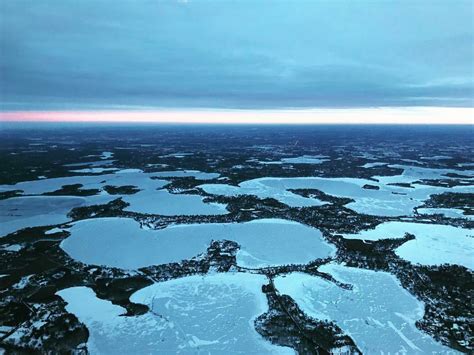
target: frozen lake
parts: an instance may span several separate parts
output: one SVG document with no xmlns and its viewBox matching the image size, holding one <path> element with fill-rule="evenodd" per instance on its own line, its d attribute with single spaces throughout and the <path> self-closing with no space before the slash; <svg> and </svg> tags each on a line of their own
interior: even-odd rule
<svg viewBox="0 0 474 355">
<path fill-rule="evenodd" d="M 89 287 L 75 287 L 62 290 L 56 293 L 67 302 L 66 310 L 77 316 L 79 320 L 86 325 L 89 331 L 88 350 L 93 354 L 148 354 L 152 353 L 175 354 L 202 354 L 206 353 L 219 354 L 239 353 L 244 354 L 254 353 L 263 354 L 294 354 L 293 349 L 276 346 L 264 340 L 255 330 L 253 326 L 254 318 L 267 311 L 268 307 L 265 295 L 261 291 L 261 287 L 268 282 L 265 277 L 260 275 L 227 273 L 203 276 L 193 276 L 154 284 L 138 291 L 131 296 L 131 301 L 149 306 L 150 312 L 140 316 L 127 317 L 119 316 L 125 312 L 124 308 L 114 305 L 108 301 L 99 299 Z"/>
<path fill-rule="evenodd" d="M 404 289 L 393 275 L 386 273 L 347 267 L 337 264 L 325 264 L 318 271 L 330 273 L 336 280 L 353 285 L 353 290 L 344 289 L 324 279 L 301 273 L 294 273 L 275 279 L 275 286 L 282 294 L 286 294 L 292 297 L 306 314 L 316 319 L 333 321 L 348 335 L 352 338 L 359 349 L 365 354 L 419 354 L 436 353 L 451 354 L 456 352 L 436 342 L 430 337 L 416 328 L 415 322 L 423 317 L 424 305 Z"/>
<path fill-rule="evenodd" d="M 330 161 L 329 160 L 327 156 L 318 155 L 316 156 L 306 155 L 302 155 L 304 156 L 294 157 L 282 158 L 281 160 L 277 161 L 259 161 L 260 164 L 268 165 L 293 164 L 321 164 L 326 161 Z"/>
<path fill-rule="evenodd" d="M 180 171 L 166 171 L 154 173 L 145 173 L 137 169 L 122 169 L 113 174 L 108 174 L 93 176 L 86 175 L 21 182 L 14 185 L 0 185 L 0 191 L 23 190 L 25 194 L 41 194 L 55 191 L 60 189 L 65 185 L 82 184 L 81 189 L 102 189 L 107 185 L 116 186 L 135 186 L 142 191 L 132 195 L 115 195 L 110 197 L 109 201 L 120 197 L 126 202 L 130 204 L 125 210 L 129 211 L 148 214 L 175 215 L 216 215 L 228 213 L 225 205 L 214 203 L 204 203 L 202 196 L 181 194 L 172 194 L 162 188 L 170 182 L 166 179 L 177 177 L 193 177 L 204 180 L 216 178 L 220 174 L 199 172 L 194 170 Z M 100 168 L 83 169 L 83 173 L 101 172 Z M 88 201 L 94 201 L 96 196 L 87 196 Z M 108 195 L 105 191 L 101 190 L 101 195 Z"/>
<path fill-rule="evenodd" d="M 241 247 L 237 255 L 237 262 L 240 266 L 251 267 L 262 267 L 295 263 L 303 264 L 319 258 L 324 258 L 334 254 L 335 248 L 324 240 L 319 230 L 294 222 L 278 219 L 265 219 L 242 223 L 186 224 L 174 225 L 158 230 L 144 230 L 135 220 L 126 218 L 99 218 L 76 222 L 70 229 L 71 236 L 62 242 L 61 246 L 72 258 L 88 264 L 104 265 L 126 269 L 136 269 L 142 267 L 169 263 L 191 258 L 206 251 L 212 240 L 229 240 L 237 242 Z"/>
<path fill-rule="evenodd" d="M 396 249 L 395 253 L 402 258 L 411 262 L 426 265 L 439 265 L 444 263 L 461 265 L 474 270 L 474 230 L 446 225 L 403 222 L 393 222 L 380 223 L 375 229 L 362 231 L 357 234 L 344 235 L 345 238 L 352 239 L 373 240 L 401 238 L 407 233 L 413 234 L 416 238 L 405 243 Z"/>
<path fill-rule="evenodd" d="M 391 176 L 373 176 L 382 183 L 386 184 L 391 183 L 413 183 L 420 180 L 445 179 L 449 179 L 449 176 L 446 174 L 458 174 L 462 176 L 467 176 L 466 180 L 474 178 L 474 174 L 472 171 L 452 169 L 441 169 L 429 168 L 407 165 L 394 164 L 387 166 L 392 168 L 403 169 L 403 173 L 401 175 Z"/>
<path fill-rule="evenodd" d="M 224 184 L 205 184 L 198 186 L 206 192 L 210 194 L 228 196 L 253 195 L 262 199 L 269 198 L 273 198 L 291 207 L 303 207 L 320 206 L 327 203 L 314 198 L 307 198 L 286 190 L 292 187 L 287 187 L 285 183 L 293 179 L 281 179 L 263 178 L 242 182 L 239 186 L 235 186 Z M 274 185 L 280 182 L 280 186 L 276 186 Z"/>
<path fill-rule="evenodd" d="M 0 237 L 27 227 L 32 227 L 53 225 L 66 222 L 70 220 L 67 215 L 73 208 L 92 204 L 105 203 L 113 199 L 113 196 L 96 195 L 98 196 L 81 197 L 67 196 L 33 196 L 17 197 L 0 200 Z"/>
<path fill-rule="evenodd" d="M 220 215 L 228 213 L 225 204 L 213 203 L 207 203 L 203 202 L 204 198 L 198 195 L 182 194 L 174 194 L 164 190 L 144 190 L 132 195 L 123 196 L 122 199 L 131 205 L 123 210 L 147 214 L 154 214 L 170 216 L 177 215 Z"/>
<path fill-rule="evenodd" d="M 353 178 L 328 178 L 308 177 L 286 178 L 273 178 L 269 177 L 245 181 L 236 186 L 221 184 L 204 184 L 200 186 L 204 191 L 211 194 L 228 196 L 249 195 L 254 195 L 260 198 L 274 198 L 291 207 L 300 207 L 319 206 L 325 203 L 317 199 L 300 196 L 289 191 L 291 189 L 316 189 L 333 196 L 352 198 L 355 202 L 348 203 L 347 207 L 359 213 L 372 215 L 389 216 L 398 216 L 413 215 L 415 207 L 419 206 L 431 195 L 446 192 L 474 192 L 473 186 L 458 186 L 450 188 L 424 185 L 415 185 L 411 188 L 388 185 L 384 182 L 379 182 L 367 179 Z M 404 182 L 403 175 L 388 178 L 390 182 Z M 368 189 L 363 187 L 367 185 L 374 186 L 378 189 Z"/>
<path fill-rule="evenodd" d="M 26 194 L 41 194 L 58 190 L 65 185 L 83 184 L 82 189 L 100 189 L 107 185 L 118 186 L 122 186 L 131 185 L 143 190 L 153 190 L 161 188 L 169 182 L 163 179 L 175 177 L 194 177 L 198 179 L 205 180 L 216 178 L 220 174 L 202 172 L 194 170 L 166 171 L 151 173 L 145 173 L 138 169 L 122 169 L 112 174 L 94 175 L 85 175 L 54 178 L 20 182 L 12 185 L 0 185 L 0 191 L 6 191 L 21 190 Z"/>
<path fill-rule="evenodd" d="M 114 168 L 107 168 L 97 167 L 93 167 L 91 168 L 87 168 L 72 170 L 69 171 L 74 173 L 95 174 L 100 174 L 106 172 L 111 172 L 119 170 L 120 169 Z"/>
<path fill-rule="evenodd" d="M 474 220 L 474 215 L 465 215 L 463 210 L 459 209 L 451 208 L 418 208 L 417 211 L 419 214 L 426 215 L 433 215 L 440 214 L 450 218 L 462 218 L 470 220 Z"/>
</svg>

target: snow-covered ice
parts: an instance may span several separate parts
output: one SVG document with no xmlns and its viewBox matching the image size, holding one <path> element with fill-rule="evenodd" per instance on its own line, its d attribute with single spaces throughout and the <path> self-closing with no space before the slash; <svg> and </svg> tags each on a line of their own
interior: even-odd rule
<svg viewBox="0 0 474 355">
<path fill-rule="evenodd" d="M 367 163 L 361 166 L 361 167 L 366 168 L 370 168 L 383 166 L 388 165 L 388 163 L 380 162 L 369 162 L 371 163 Z"/>
<path fill-rule="evenodd" d="M 331 274 L 335 279 L 353 286 L 352 290 L 344 289 L 329 281 L 322 278 L 300 273 L 295 273 L 275 278 L 275 285 L 279 292 L 288 295 L 293 298 L 305 313 L 316 319 L 333 321 L 348 335 L 352 338 L 359 349 L 365 354 L 415 354 L 438 353 L 448 354 L 456 352 L 436 342 L 429 336 L 416 328 L 415 322 L 423 317 L 424 305 L 402 287 L 397 279 L 389 273 L 358 269 L 335 264 L 326 264 L 319 268 L 319 271 Z"/>
<path fill-rule="evenodd" d="M 106 160 L 104 159 L 109 159 L 113 157 L 114 153 L 113 152 L 105 151 L 101 154 L 100 158 Z"/>
<path fill-rule="evenodd" d="M 316 156 L 305 155 L 303 156 L 291 158 L 284 158 L 280 160 L 284 163 L 303 164 L 320 164 L 326 161 L 329 161 L 329 159 L 324 159 L 329 157 L 320 155 Z"/>
<path fill-rule="evenodd" d="M 89 287 L 75 287 L 62 290 L 56 293 L 67 302 L 66 311 L 73 313 L 89 329 L 88 350 L 93 354 L 148 354 L 153 353 L 176 354 L 183 353 L 201 354 L 205 353 L 220 354 L 238 353 L 247 354 L 251 353 L 266 354 L 294 354 L 292 349 L 273 345 L 262 338 L 254 329 L 254 318 L 267 311 L 268 307 L 265 295 L 261 291 L 261 287 L 268 282 L 263 275 L 225 273 L 202 276 L 193 276 L 157 283 L 138 291 L 131 296 L 131 301 L 149 306 L 150 311 L 144 315 L 128 317 L 123 316 L 125 309 L 108 301 L 99 299 Z"/>
<path fill-rule="evenodd" d="M 56 228 L 53 228 L 49 230 L 44 233 L 46 235 L 50 235 L 52 234 L 64 232 L 64 230 L 60 228 L 54 227 Z"/>
<path fill-rule="evenodd" d="M 430 180 L 431 179 L 450 179 L 445 174 L 457 174 L 467 176 L 474 179 L 474 172 L 470 171 L 451 169 L 441 169 L 421 167 L 406 165 L 393 164 L 395 165 L 387 165 L 391 168 L 403 169 L 403 173 L 401 175 L 389 176 L 373 176 L 380 182 L 385 184 L 392 183 L 412 183 L 424 179 Z"/>
<path fill-rule="evenodd" d="M 356 234 L 345 234 L 344 238 L 352 239 L 373 240 L 401 238 L 407 233 L 415 235 L 415 239 L 406 242 L 395 250 L 396 254 L 407 261 L 424 265 L 439 265 L 444 263 L 461 265 L 474 270 L 474 230 L 446 225 L 391 221 L 380 224 L 374 229 L 362 231 Z"/>
<path fill-rule="evenodd" d="M 70 171 L 70 172 L 77 173 L 100 174 L 106 172 L 111 172 L 119 170 L 120 169 L 114 168 L 107 168 L 97 167 L 93 167 L 91 168 L 87 168 L 71 170 Z"/>
<path fill-rule="evenodd" d="M 194 153 L 184 152 L 180 152 L 176 153 L 173 153 L 160 156 L 162 158 L 167 158 L 171 157 L 178 158 L 185 158 L 185 157 L 194 155 Z"/>
<path fill-rule="evenodd" d="M 109 174 L 94 176 L 79 176 L 56 178 L 41 180 L 21 182 L 14 185 L 0 185 L 0 191 L 23 190 L 25 194 L 40 194 L 59 190 L 65 185 L 82 184 L 81 189 L 103 189 L 105 185 L 120 186 L 137 186 L 141 191 L 132 195 L 112 195 L 108 200 L 121 197 L 126 202 L 130 204 L 125 210 L 140 213 L 170 215 L 216 215 L 228 213 L 225 205 L 216 203 L 203 203 L 203 197 L 197 195 L 173 194 L 162 188 L 169 183 L 165 178 L 180 177 L 194 177 L 198 179 L 205 180 L 216 178 L 220 174 L 202 172 L 193 170 L 173 171 L 167 171 L 151 173 L 145 173 L 138 169 L 122 169 L 113 174 Z M 81 169 L 81 172 L 101 172 L 100 168 Z M 87 200 L 94 200 L 94 196 L 88 196 Z M 108 195 L 104 191 L 102 195 Z"/>
<path fill-rule="evenodd" d="M 324 205 L 326 203 L 314 198 L 307 198 L 286 190 L 292 188 L 285 185 L 290 179 L 281 179 L 263 178 L 242 182 L 239 186 L 235 186 L 224 184 L 205 184 L 198 186 L 206 192 L 211 194 L 228 196 L 253 195 L 262 199 L 269 198 L 273 198 L 291 207 L 307 207 Z M 277 182 L 281 186 L 275 186 Z"/>
<path fill-rule="evenodd" d="M 204 198 L 198 195 L 184 194 L 173 194 L 165 190 L 144 190 L 132 195 L 126 195 L 121 198 L 130 205 L 123 210 L 147 214 L 156 214 L 169 216 L 178 215 L 218 215 L 230 213 L 224 204 L 214 203 L 204 203 Z"/>
<path fill-rule="evenodd" d="M 468 168 L 474 167 L 474 162 L 470 162 L 466 163 L 458 163 L 457 166 L 463 168 L 467 167 Z"/>
<path fill-rule="evenodd" d="M 98 203 L 105 203 L 111 200 L 112 196 L 102 195 L 82 197 L 68 196 L 34 196 L 16 197 L 0 200 L 0 237 L 24 228 L 42 226 L 53 225 L 66 222 L 70 220 L 67 215 L 73 208 Z"/>
<path fill-rule="evenodd" d="M 23 247 L 21 245 L 17 244 L 13 244 L 8 246 L 2 247 L 0 248 L 1 250 L 6 251 L 12 252 L 16 252 L 20 251 Z"/>
<path fill-rule="evenodd" d="M 446 217 L 453 218 L 462 218 L 472 220 L 474 220 L 474 215 L 465 215 L 463 210 L 462 209 L 450 208 L 418 208 L 417 211 L 419 214 L 426 215 L 433 215 L 440 214 Z"/>
<path fill-rule="evenodd" d="M 445 160 L 452 159 L 452 157 L 451 156 L 443 155 L 436 155 L 434 156 L 421 156 L 420 159 L 425 160 Z"/>
<path fill-rule="evenodd" d="M 65 185 L 83 184 L 82 189 L 102 189 L 105 185 L 120 186 L 130 185 L 136 186 L 140 189 L 156 190 L 166 185 L 169 181 L 155 178 L 188 177 L 194 177 L 198 179 L 205 180 L 212 179 L 219 176 L 219 174 L 213 173 L 207 173 L 193 170 L 169 171 L 146 173 L 139 169 L 122 169 L 112 174 L 108 174 L 93 176 L 72 176 L 20 182 L 12 185 L 0 185 L 0 191 L 6 191 L 21 190 L 26 194 L 41 194 L 58 190 Z"/>
<path fill-rule="evenodd" d="M 99 161 L 89 161 L 85 162 L 73 163 L 66 164 L 63 166 L 70 167 L 79 167 L 83 166 L 96 167 L 101 167 L 108 166 L 114 163 L 116 161 L 114 160 L 101 160 Z"/>
<path fill-rule="evenodd" d="M 315 259 L 328 257 L 335 252 L 335 248 L 324 240 L 319 230 L 295 222 L 278 219 L 270 219 L 256 220 L 244 223 L 224 223 L 172 225 L 160 230 L 148 230 L 140 228 L 139 222 L 128 218 L 99 218 L 79 221 L 73 224 L 70 230 L 71 235 L 61 243 L 61 247 L 73 258 L 85 263 L 131 269 L 180 261 L 191 258 L 206 251 L 212 240 L 229 240 L 237 242 L 241 247 L 237 255 L 237 264 L 247 267 L 259 267 L 281 265 L 295 263 L 307 263 Z"/>
<path fill-rule="evenodd" d="M 244 181 L 237 186 L 222 184 L 204 184 L 200 186 L 204 191 L 211 194 L 228 196 L 249 195 L 254 195 L 260 198 L 273 198 L 292 207 L 300 207 L 319 206 L 325 203 L 315 198 L 306 198 L 288 191 L 290 189 L 315 189 L 320 190 L 327 194 L 338 197 L 346 197 L 354 199 L 354 202 L 347 203 L 347 207 L 359 213 L 372 215 L 393 216 L 413 215 L 414 208 L 420 205 L 433 194 L 439 194 L 447 191 L 456 192 L 472 192 L 473 188 L 469 186 L 458 186 L 450 188 L 422 185 L 416 185 L 416 188 L 408 188 L 387 185 L 383 183 L 367 179 L 353 178 L 331 178 L 309 177 L 285 178 L 273 178 L 269 177 Z M 378 190 L 364 188 L 365 185 L 377 186 Z M 399 180 L 393 178 L 394 182 Z M 409 181 L 414 180 L 410 177 Z"/>
<path fill-rule="evenodd" d="M 0 191 L 23 190 L 25 194 L 41 194 L 58 190 L 62 188 L 62 186 L 67 185 L 81 184 L 83 185 L 82 189 L 100 189 L 107 185 L 117 186 L 132 185 L 141 188 L 157 189 L 162 187 L 168 182 L 164 180 L 154 180 L 150 178 L 155 175 L 140 172 L 130 173 L 116 172 L 118 173 L 93 176 L 73 176 L 21 182 L 13 185 L 0 185 Z"/>
<path fill-rule="evenodd" d="M 259 161 L 260 164 L 267 165 L 293 164 L 320 164 L 326 161 L 329 161 L 329 159 L 324 159 L 329 157 L 321 155 L 312 156 L 310 155 L 304 155 L 302 156 L 296 157 L 282 158 L 281 160 L 277 161 Z"/>
<path fill-rule="evenodd" d="M 210 180 L 216 178 L 220 176 L 218 173 L 213 173 L 203 172 L 195 170 L 179 170 L 177 171 L 162 171 L 158 172 L 150 173 L 151 175 L 164 178 L 177 177 L 194 177 L 197 179 L 206 180 Z"/>
</svg>

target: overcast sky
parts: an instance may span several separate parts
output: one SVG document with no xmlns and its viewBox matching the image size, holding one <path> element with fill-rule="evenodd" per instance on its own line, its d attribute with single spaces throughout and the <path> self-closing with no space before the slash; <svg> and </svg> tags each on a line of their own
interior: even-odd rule
<svg viewBox="0 0 474 355">
<path fill-rule="evenodd" d="M 242 108 L 263 109 L 298 108 L 360 108 L 384 106 L 473 106 L 474 82 L 474 19 L 472 1 L 384 1 L 214 0 L 165 1 L 151 0 L 11 0 L 0 3 L 0 40 L 1 110 L 161 108 Z"/>
</svg>

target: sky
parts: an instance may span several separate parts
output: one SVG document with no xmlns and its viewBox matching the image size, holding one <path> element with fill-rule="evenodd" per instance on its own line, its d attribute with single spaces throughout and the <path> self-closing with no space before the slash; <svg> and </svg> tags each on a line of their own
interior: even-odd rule
<svg viewBox="0 0 474 355">
<path fill-rule="evenodd" d="M 474 105 L 474 2 L 455 0 L 369 1 L 237 0 L 80 0 L 17 0 L 0 2 L 0 117 L 12 119 L 33 112 L 47 112 L 51 114 L 147 111 L 152 112 L 215 110 L 288 111 L 368 110 L 416 108 L 413 112 L 443 108 L 442 112 L 465 112 Z"/>
</svg>

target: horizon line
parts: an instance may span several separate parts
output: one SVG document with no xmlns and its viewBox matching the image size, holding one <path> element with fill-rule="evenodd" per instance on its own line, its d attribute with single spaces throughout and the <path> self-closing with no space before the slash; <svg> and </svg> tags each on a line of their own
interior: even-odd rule
<svg viewBox="0 0 474 355">
<path fill-rule="evenodd" d="M 399 124 L 406 125 L 421 124 L 470 125 L 474 124 L 474 107 L 378 107 L 376 108 L 350 108 L 275 109 L 271 110 L 265 109 L 260 110 L 250 109 L 159 109 L 137 110 L 64 110 L 0 111 L 0 122 L 23 123 L 62 123 L 153 123 L 176 124 L 219 124 L 223 125 L 256 124 L 269 125 L 273 124 L 300 125 L 323 124 Z"/>
</svg>

